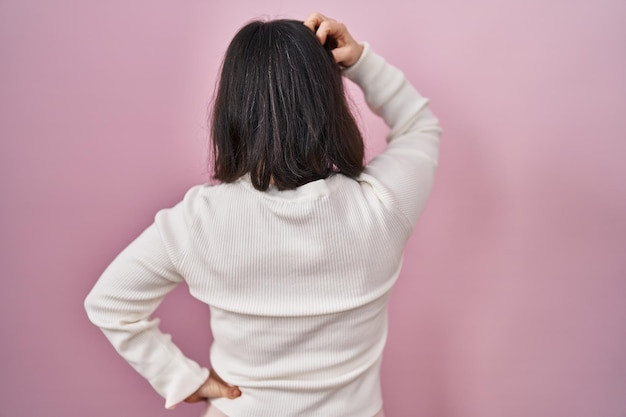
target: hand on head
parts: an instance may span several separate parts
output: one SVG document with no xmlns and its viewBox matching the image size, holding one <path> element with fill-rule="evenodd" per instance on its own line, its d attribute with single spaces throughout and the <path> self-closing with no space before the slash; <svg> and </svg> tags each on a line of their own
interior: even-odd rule
<svg viewBox="0 0 626 417">
<path fill-rule="evenodd" d="M 356 41 L 351 35 L 344 24 L 316 12 L 311 14 L 303 23 L 316 34 L 322 45 L 325 45 L 329 38 L 333 39 L 337 45 L 332 51 L 335 61 L 342 67 L 348 67 L 356 63 L 363 51 L 363 46 Z"/>
</svg>

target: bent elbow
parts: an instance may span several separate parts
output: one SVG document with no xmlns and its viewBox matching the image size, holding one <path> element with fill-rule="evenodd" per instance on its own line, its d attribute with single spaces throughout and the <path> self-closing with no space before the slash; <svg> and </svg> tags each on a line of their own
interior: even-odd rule
<svg viewBox="0 0 626 417">
<path fill-rule="evenodd" d="M 103 304 L 100 296 L 96 292 L 92 290 L 87 296 L 84 301 L 83 305 L 87 316 L 91 323 L 99 327 L 101 327 L 103 320 Z"/>
</svg>

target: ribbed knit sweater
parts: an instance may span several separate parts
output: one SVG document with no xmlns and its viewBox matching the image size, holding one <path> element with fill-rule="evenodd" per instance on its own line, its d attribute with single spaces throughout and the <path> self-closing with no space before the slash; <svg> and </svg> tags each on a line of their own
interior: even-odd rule
<svg viewBox="0 0 626 417">
<path fill-rule="evenodd" d="M 429 195 L 438 158 L 439 124 L 422 98 L 401 72 L 372 51 L 366 42 L 361 58 L 343 73 L 362 88 L 369 107 L 391 127 L 386 150 L 371 161 L 356 180 L 337 174 L 288 191 L 257 191 L 246 175 L 233 183 L 193 186 L 177 206 L 159 211 L 153 223 L 117 257 L 103 273 L 84 303 L 90 320 L 101 328 L 118 352 L 163 396 L 169 409 L 194 392 L 208 378 L 208 370 L 186 356 L 158 328 L 159 320 L 150 317 L 164 297 L 179 283 L 186 282 L 192 295 L 210 306 L 212 341 L 210 363 L 225 381 L 239 386 L 243 395 L 235 400 L 215 399 L 211 403 L 230 417 L 322 416 L 327 417 L 366 417 L 375 415 L 382 407 L 379 369 L 387 332 L 387 299 L 400 271 L 404 246 Z"/>
</svg>

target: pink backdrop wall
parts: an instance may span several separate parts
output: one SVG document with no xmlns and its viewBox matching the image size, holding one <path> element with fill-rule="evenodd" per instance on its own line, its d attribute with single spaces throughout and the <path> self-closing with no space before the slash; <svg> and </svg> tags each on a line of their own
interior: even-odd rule
<svg viewBox="0 0 626 417">
<path fill-rule="evenodd" d="M 444 125 L 441 166 L 433 197 L 407 249 L 405 268 L 392 297 L 390 334 L 383 370 L 385 404 L 388 417 L 421 416 L 462 417 L 624 417 L 626 413 L 626 86 L 626 2 L 620 0 L 406 1 L 323 0 L 316 2 L 271 0 L 191 1 L 60 1 L 6 0 L 0 2 L 0 416 L 133 416 L 195 416 L 199 406 L 182 405 L 170 413 L 149 386 L 113 351 L 99 331 L 88 323 L 81 304 L 86 294 L 112 257 L 149 223 L 157 210 L 179 201 L 187 187 L 206 180 L 206 114 L 220 60 L 230 38 L 245 21 L 258 16 L 302 18 L 315 8 L 346 22 L 357 39 L 368 40 L 374 48 L 402 69 L 427 97 Z M 209 341 L 207 312 L 180 287 L 160 308 L 163 326 L 189 355 L 206 364 Z M 386 129 L 364 108 L 360 111 L 372 153 L 380 148 Z"/>
</svg>

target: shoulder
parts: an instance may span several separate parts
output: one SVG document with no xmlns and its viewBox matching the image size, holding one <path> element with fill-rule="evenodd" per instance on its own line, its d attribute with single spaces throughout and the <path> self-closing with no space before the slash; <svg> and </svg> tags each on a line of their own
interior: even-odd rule
<svg viewBox="0 0 626 417">
<path fill-rule="evenodd" d="M 210 197 L 211 193 L 216 187 L 210 184 L 201 184 L 193 186 L 186 191 L 182 199 L 172 207 L 162 209 L 155 215 L 155 222 L 157 227 L 178 230 L 188 229 L 192 227 L 201 212 L 206 210 L 206 205 L 211 199 Z"/>
</svg>

